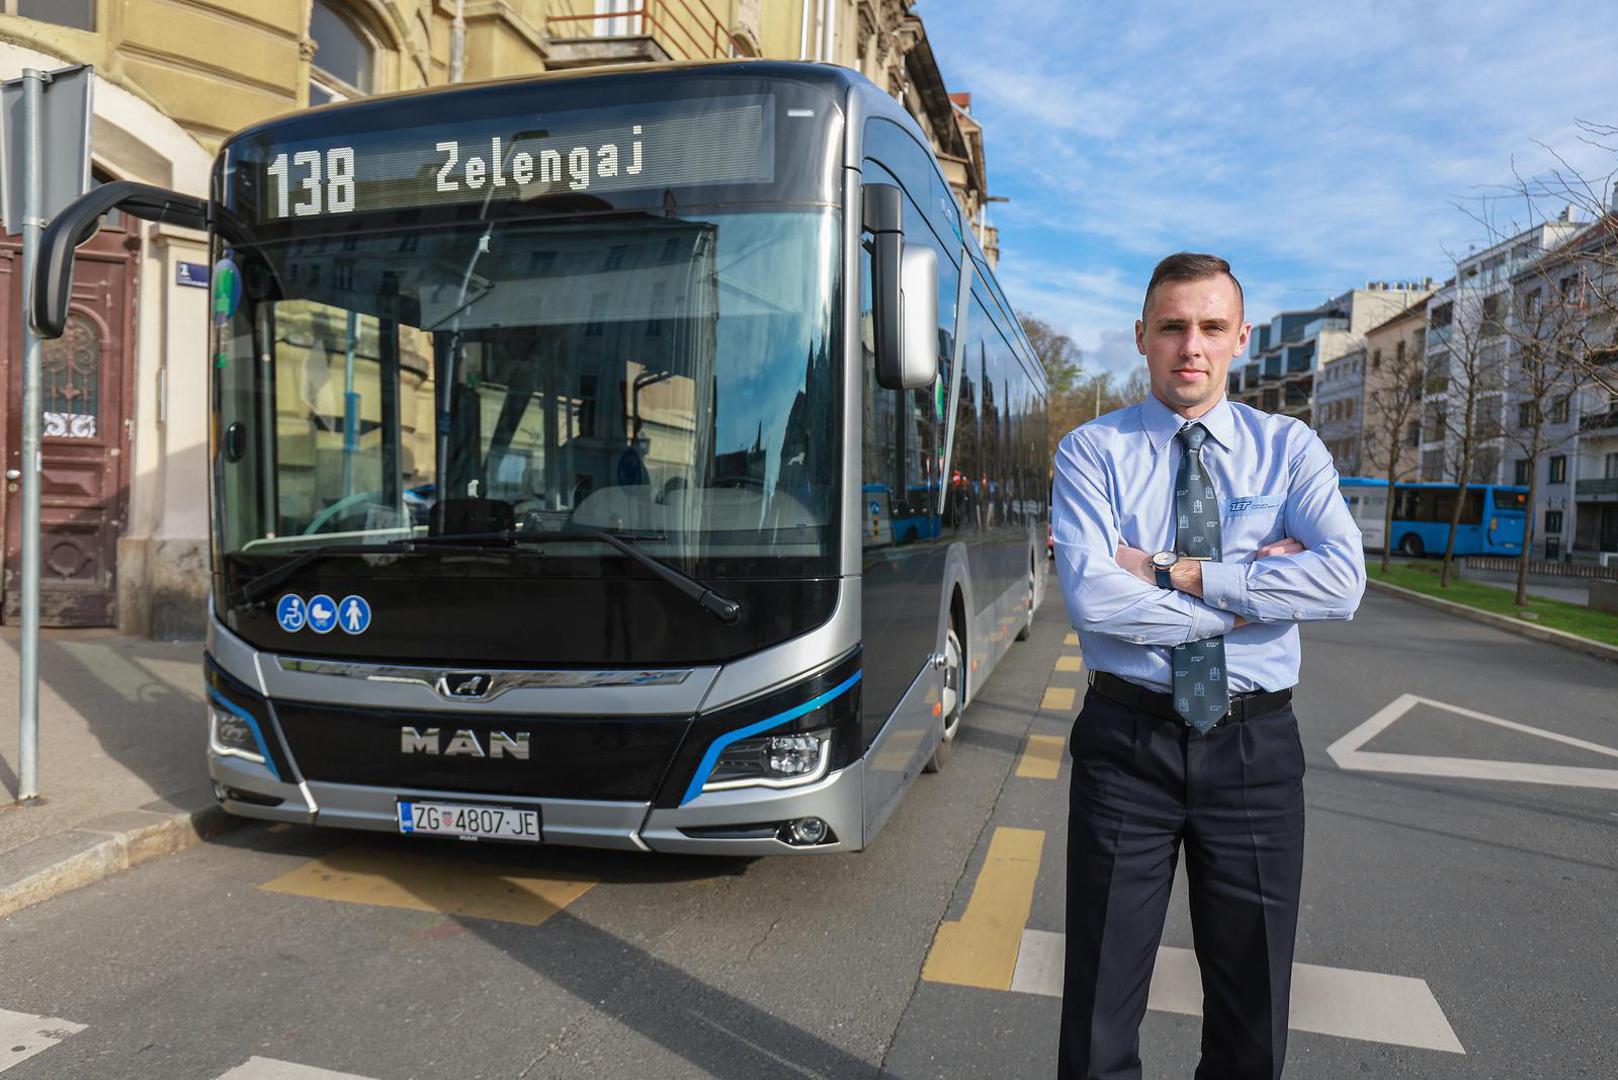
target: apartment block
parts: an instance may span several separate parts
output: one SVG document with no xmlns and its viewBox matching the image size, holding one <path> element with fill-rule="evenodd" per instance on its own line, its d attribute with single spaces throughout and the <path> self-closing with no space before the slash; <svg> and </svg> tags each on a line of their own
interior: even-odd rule
<svg viewBox="0 0 1618 1080">
<path fill-rule="evenodd" d="M 1246 358 L 1232 363 L 1228 391 L 1230 398 L 1269 411 L 1297 417 L 1318 427 L 1317 377 L 1326 365 L 1363 347 L 1364 333 L 1405 309 L 1430 291 L 1431 282 L 1367 282 L 1364 288 L 1352 289 L 1313 308 L 1280 312 L 1269 321 L 1254 326 Z"/>
</svg>

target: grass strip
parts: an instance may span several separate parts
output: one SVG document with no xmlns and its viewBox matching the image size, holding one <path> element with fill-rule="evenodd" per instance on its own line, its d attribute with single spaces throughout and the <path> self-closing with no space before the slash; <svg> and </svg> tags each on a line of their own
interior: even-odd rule
<svg viewBox="0 0 1618 1080">
<path fill-rule="evenodd" d="M 1596 611 L 1574 604 L 1529 595 L 1529 604 L 1520 608 L 1515 605 L 1515 591 L 1462 579 L 1453 571 L 1448 589 L 1439 587 L 1439 562 L 1394 564 L 1384 575 L 1376 558 L 1367 562 L 1367 574 L 1373 579 L 1478 609 L 1574 634 L 1596 642 L 1618 646 L 1618 614 Z"/>
</svg>

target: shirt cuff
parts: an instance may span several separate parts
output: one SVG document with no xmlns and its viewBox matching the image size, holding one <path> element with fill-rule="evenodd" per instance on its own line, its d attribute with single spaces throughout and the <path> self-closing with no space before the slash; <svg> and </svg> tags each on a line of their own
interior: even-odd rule
<svg viewBox="0 0 1618 1080">
<path fill-rule="evenodd" d="M 1201 565 L 1202 600 L 1219 611 L 1250 617 L 1245 568 L 1242 564 L 1206 560 Z"/>
<path fill-rule="evenodd" d="M 1187 643 L 1225 635 L 1233 629 L 1236 619 L 1235 614 L 1211 608 L 1193 597 L 1187 597 L 1193 604 L 1191 626 Z"/>
</svg>

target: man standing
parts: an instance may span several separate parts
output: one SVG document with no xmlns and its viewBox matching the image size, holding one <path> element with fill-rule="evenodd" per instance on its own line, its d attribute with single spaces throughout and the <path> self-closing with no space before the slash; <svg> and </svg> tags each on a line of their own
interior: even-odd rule
<svg viewBox="0 0 1618 1080">
<path fill-rule="evenodd" d="M 1304 837 L 1303 752 L 1290 698 L 1299 671 L 1299 621 L 1351 618 L 1365 589 L 1361 537 L 1342 499 L 1329 453 L 1306 424 L 1225 400 L 1228 367 L 1249 341 L 1241 288 L 1222 257 L 1182 252 L 1162 260 L 1151 276 L 1135 338 L 1150 370 L 1151 395 L 1143 402 L 1101 417 L 1067 434 L 1056 453 L 1053 516 L 1056 563 L 1067 609 L 1079 636 L 1091 683 L 1073 731 L 1068 861 L 1066 964 L 1059 1067 L 1063 1078 L 1139 1078 L 1139 1034 L 1181 844 L 1185 849 L 1193 939 L 1204 985 L 1202 1053 L 1196 1080 L 1278 1078 L 1284 1063 Z"/>
</svg>

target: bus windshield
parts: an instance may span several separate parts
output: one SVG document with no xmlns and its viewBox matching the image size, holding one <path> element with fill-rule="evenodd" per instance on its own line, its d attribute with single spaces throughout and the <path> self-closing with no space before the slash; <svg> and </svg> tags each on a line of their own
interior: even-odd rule
<svg viewBox="0 0 1618 1080">
<path fill-rule="evenodd" d="M 751 209 L 686 216 L 630 214 L 569 220 L 518 218 L 247 243 L 224 249 L 216 274 L 234 275 L 240 292 L 233 311 L 219 322 L 215 354 L 217 551 L 226 559 L 284 558 L 312 545 L 377 543 L 415 536 L 533 533 L 584 527 L 622 533 L 657 558 L 696 573 L 725 576 L 727 564 L 758 576 L 760 562 L 789 556 L 817 566 L 832 559 L 840 411 L 832 342 L 839 248 L 836 212 L 824 209 Z M 605 544 L 584 542 L 549 549 L 546 560 L 612 555 Z"/>
</svg>

